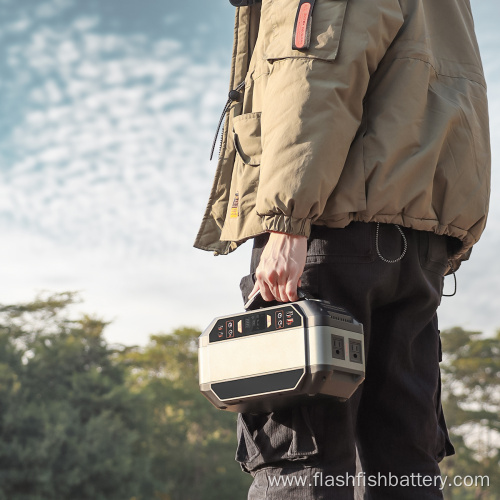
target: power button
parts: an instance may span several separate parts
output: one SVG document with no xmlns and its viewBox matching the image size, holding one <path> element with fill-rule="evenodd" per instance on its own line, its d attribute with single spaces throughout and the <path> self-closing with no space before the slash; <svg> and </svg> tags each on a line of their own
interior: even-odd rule
<svg viewBox="0 0 500 500">
<path fill-rule="evenodd" d="M 234 336 L 234 323 L 231 319 L 230 321 L 226 321 L 226 338 L 233 338 Z"/>
<path fill-rule="evenodd" d="M 283 310 L 279 310 L 281 311 L 276 311 L 276 328 L 279 329 L 284 328 L 284 315 Z"/>
</svg>

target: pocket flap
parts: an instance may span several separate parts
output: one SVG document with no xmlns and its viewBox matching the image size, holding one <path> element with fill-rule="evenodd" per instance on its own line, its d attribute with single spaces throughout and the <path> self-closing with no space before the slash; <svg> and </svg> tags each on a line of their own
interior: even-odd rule
<svg viewBox="0 0 500 500">
<path fill-rule="evenodd" d="M 313 58 L 332 61 L 336 59 L 339 48 L 342 29 L 344 22 L 348 0 L 316 0 L 312 14 L 310 44 L 309 48 L 305 50 L 292 50 L 294 27 L 299 2 L 284 0 L 273 1 L 272 10 L 273 30 L 268 45 L 265 50 L 265 57 L 269 60 L 287 58 Z"/>
<path fill-rule="evenodd" d="M 242 114 L 233 119 L 233 135 L 235 148 L 244 163 L 253 166 L 260 165 L 262 153 L 261 134 L 261 112 Z"/>
</svg>

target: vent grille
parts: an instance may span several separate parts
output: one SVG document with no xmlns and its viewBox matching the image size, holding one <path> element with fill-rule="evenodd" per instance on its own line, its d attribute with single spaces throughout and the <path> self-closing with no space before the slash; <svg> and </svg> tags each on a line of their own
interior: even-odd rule
<svg viewBox="0 0 500 500">
<path fill-rule="evenodd" d="M 336 306 L 323 304 L 323 307 L 332 319 L 333 319 L 347 323 L 354 323 L 353 319 L 349 313 L 344 309 Z"/>
</svg>

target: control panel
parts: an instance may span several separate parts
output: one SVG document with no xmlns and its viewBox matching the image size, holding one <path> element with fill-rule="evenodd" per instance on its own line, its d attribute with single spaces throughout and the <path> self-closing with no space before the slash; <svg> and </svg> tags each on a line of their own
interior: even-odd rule
<svg viewBox="0 0 500 500">
<path fill-rule="evenodd" d="M 299 327 L 303 325 L 303 318 L 293 306 L 278 307 L 270 309 L 258 310 L 231 317 L 226 317 L 218 320 L 210 332 L 209 337 L 209 343 L 244 337 L 246 336 L 279 330 Z"/>
</svg>

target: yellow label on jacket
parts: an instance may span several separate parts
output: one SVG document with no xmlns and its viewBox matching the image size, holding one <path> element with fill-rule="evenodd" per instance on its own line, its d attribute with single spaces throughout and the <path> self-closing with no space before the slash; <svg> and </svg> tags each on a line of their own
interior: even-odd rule
<svg viewBox="0 0 500 500">
<path fill-rule="evenodd" d="M 238 211 L 239 205 L 239 193 L 237 192 L 234 197 L 230 213 L 230 218 L 237 218 L 239 215 L 239 209 Z"/>
</svg>

